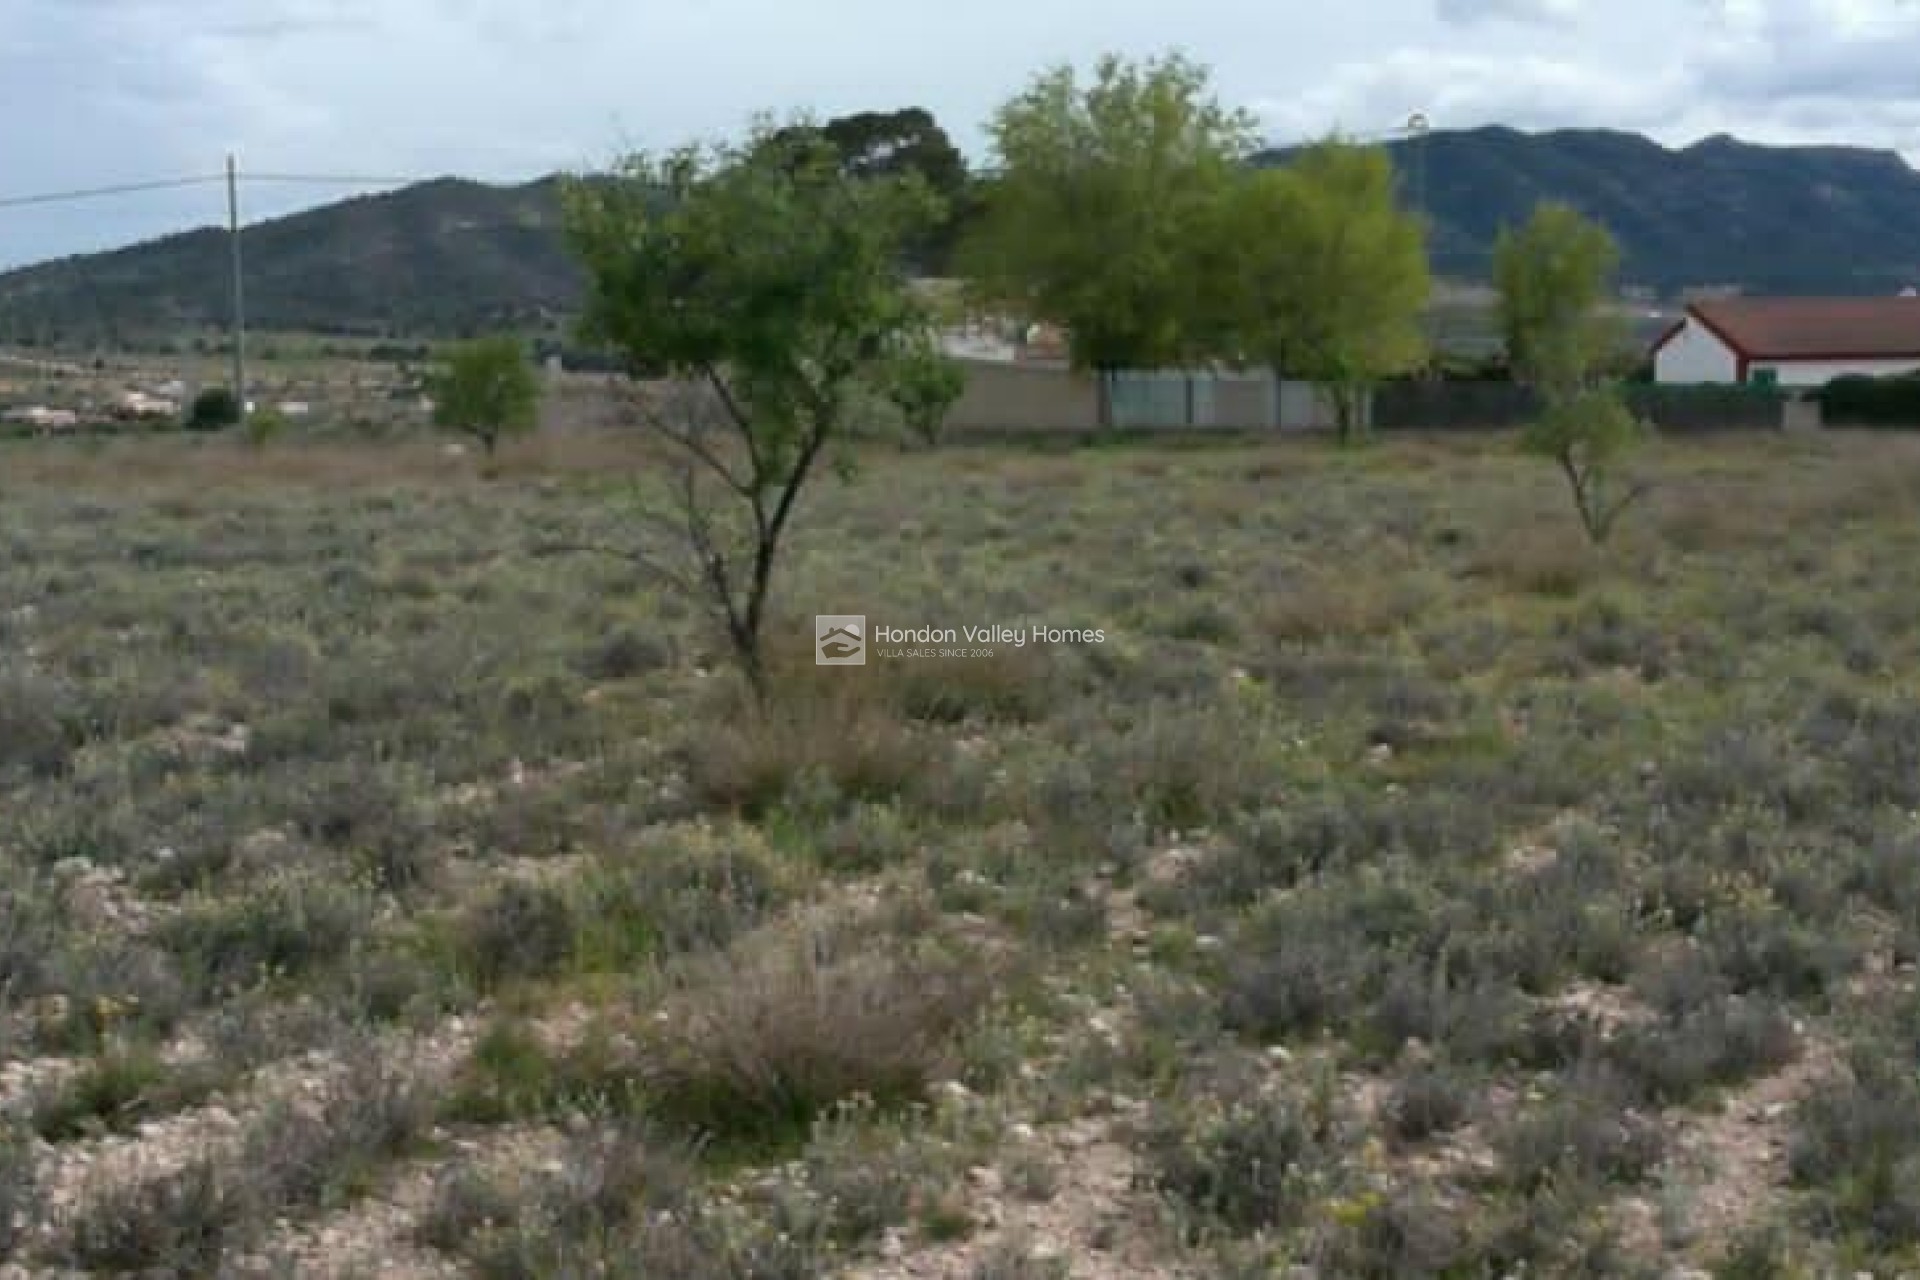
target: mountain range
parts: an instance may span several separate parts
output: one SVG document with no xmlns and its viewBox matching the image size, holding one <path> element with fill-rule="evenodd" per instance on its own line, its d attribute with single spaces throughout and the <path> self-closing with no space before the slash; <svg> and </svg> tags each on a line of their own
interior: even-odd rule
<svg viewBox="0 0 1920 1280">
<path fill-rule="evenodd" d="M 1722 134 L 1673 150 L 1637 134 L 1600 130 L 1570 130 L 1536 134 L 1491 127 L 1462 132 L 1437 132 L 1392 147 L 1405 190 L 1432 219 L 1434 268 L 1443 276 L 1476 281 L 1489 275 L 1492 245 L 1502 226 L 1520 222 L 1541 199 L 1563 200 L 1609 227 L 1623 249 L 1621 280 L 1668 296 L 1693 286 L 1733 285 L 1752 293 L 1804 295 L 1885 293 L 1920 284 L 1920 175 L 1895 152 L 1844 147 L 1781 147 L 1750 144 Z"/>
<path fill-rule="evenodd" d="M 1920 176 L 1897 153 L 1844 147 L 1774 147 L 1718 136 L 1675 150 L 1633 133 L 1586 129 L 1534 133 L 1493 127 L 1431 134 L 1389 144 L 1407 201 L 1428 217 L 1436 272 L 1462 283 L 1485 280 L 1496 235 L 1546 198 L 1568 202 L 1609 226 L 1623 248 L 1622 282 L 1669 298 L 1691 287 L 1732 286 L 1754 293 L 1874 295 L 1920 284 Z M 243 236 L 249 321 L 255 328 L 380 337 L 444 337 L 502 328 L 558 331 L 580 296 L 581 277 L 559 234 L 558 179 L 500 188 L 449 178 L 337 203 L 248 228 Z M 228 240 L 210 227 L 106 253 L 62 259 L 0 274 L 0 342 L 119 344 L 223 326 L 229 314 Z M 1285 163 L 1286 150 L 1257 156 L 1255 163 Z"/>
<path fill-rule="evenodd" d="M 246 227 L 242 239 L 247 317 L 252 329 L 380 337 L 445 337 L 501 329 L 555 329 L 577 304 L 583 277 L 560 235 L 559 179 L 551 178 L 504 188 L 450 177 L 356 198 Z M 231 313 L 230 239 L 224 229 L 204 228 L 105 253 L 65 258 L 0 274 L 0 342 L 104 342 L 110 345 L 225 326 Z"/>
</svg>

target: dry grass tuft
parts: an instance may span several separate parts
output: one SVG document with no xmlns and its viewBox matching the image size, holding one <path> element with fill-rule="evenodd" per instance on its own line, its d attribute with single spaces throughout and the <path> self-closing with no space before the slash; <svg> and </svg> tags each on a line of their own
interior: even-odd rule
<svg viewBox="0 0 1920 1280">
<path fill-rule="evenodd" d="M 818 794 L 833 802 L 884 801 L 904 793 L 937 765 L 936 743 L 904 722 L 871 693 L 871 686 L 848 682 L 838 691 L 818 686 L 791 691 L 763 711 L 745 707 L 707 719 L 684 744 L 686 771 L 693 794 L 707 807 L 759 816 L 802 793 Z"/>
<path fill-rule="evenodd" d="M 652 1114 L 703 1134 L 760 1139 L 800 1133 L 839 1102 L 863 1097 L 885 1108 L 924 1099 L 932 1085 L 953 1069 L 954 1037 L 975 1019 L 993 991 L 993 968 L 976 955 L 895 941 L 857 941 L 850 935 L 781 927 L 756 934 L 724 953 L 683 967 L 673 992 L 643 1038 L 639 1076 Z"/>
<path fill-rule="evenodd" d="M 1376 572 L 1343 576 L 1316 569 L 1290 575 L 1278 592 L 1256 613 L 1258 631 L 1278 642 L 1317 642 L 1335 638 L 1372 636 L 1390 633 L 1416 615 L 1429 597 L 1425 584 L 1416 578 L 1383 576 Z"/>
<path fill-rule="evenodd" d="M 1601 554 L 1571 525 L 1531 523 L 1525 526 L 1509 528 L 1476 557 L 1469 571 L 1472 575 L 1491 580 L 1507 590 L 1530 595 L 1565 598 L 1575 596 L 1600 577 L 1604 566 Z"/>
</svg>

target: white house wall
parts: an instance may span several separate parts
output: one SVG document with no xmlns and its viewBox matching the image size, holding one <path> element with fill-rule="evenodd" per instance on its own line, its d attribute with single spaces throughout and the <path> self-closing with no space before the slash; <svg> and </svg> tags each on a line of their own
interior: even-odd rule
<svg viewBox="0 0 1920 1280">
<path fill-rule="evenodd" d="M 1688 316 L 1684 328 L 1661 348 L 1656 355 L 1655 381 L 1662 384 L 1725 384 L 1737 381 L 1738 361 L 1736 354 L 1694 318 Z"/>
<path fill-rule="evenodd" d="M 1888 376 L 1920 369 L 1920 360 L 1908 358 L 1891 360 L 1815 361 L 1796 361 L 1774 362 L 1756 360 L 1750 367 L 1750 379 L 1763 369 L 1774 368 L 1778 370 L 1778 381 L 1781 386 L 1810 387 L 1822 386 L 1836 377 L 1852 375 Z"/>
</svg>

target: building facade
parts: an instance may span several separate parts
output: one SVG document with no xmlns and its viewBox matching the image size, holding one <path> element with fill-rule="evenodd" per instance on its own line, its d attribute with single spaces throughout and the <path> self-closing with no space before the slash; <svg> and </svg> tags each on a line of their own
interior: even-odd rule
<svg viewBox="0 0 1920 1280">
<path fill-rule="evenodd" d="M 1817 387 L 1843 375 L 1886 376 L 1920 371 L 1920 298 L 1906 296 L 1889 298 L 1807 299 L 1729 298 L 1691 302 L 1683 318 L 1656 341 L 1652 349 L 1656 381 L 1665 384 L 1740 384 Z"/>
</svg>

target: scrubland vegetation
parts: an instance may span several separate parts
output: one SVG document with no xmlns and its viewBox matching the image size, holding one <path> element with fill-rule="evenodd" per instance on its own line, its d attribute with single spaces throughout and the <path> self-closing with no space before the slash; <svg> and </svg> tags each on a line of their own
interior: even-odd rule
<svg viewBox="0 0 1920 1280">
<path fill-rule="evenodd" d="M 1920 455 L 1899 439 L 1838 435 L 1659 443 L 1642 468 L 1658 484 L 1602 553 L 1589 547 L 1552 476 L 1505 437 L 1393 438 L 1359 453 L 1318 444 L 863 453 L 861 483 L 813 490 L 767 625 L 769 703 L 756 711 L 710 625 L 617 560 L 528 553 L 624 520 L 638 443 L 598 434 L 504 444 L 492 481 L 421 444 L 364 448 L 179 440 L 7 447 L 0 467 L 0 1249 L 31 1273 L 730 1276 L 1332 1275 L 1895 1274 L 1920 1248 L 1920 874 L 1920 609 L 1908 588 Z M 811 665 L 814 611 L 946 626 L 1019 619 L 1106 630 L 1104 646 L 1003 649 L 990 659 Z"/>
</svg>

